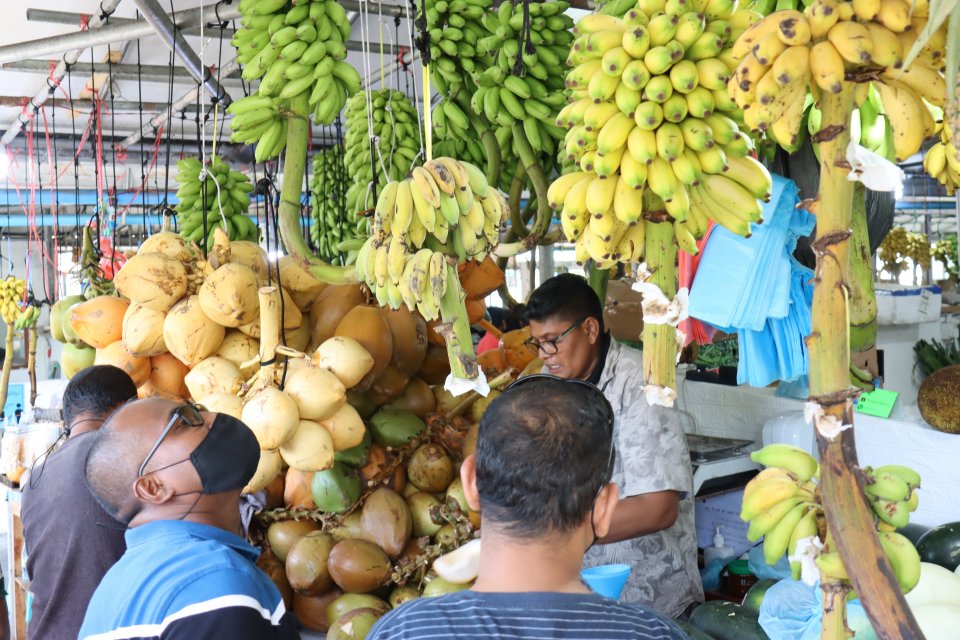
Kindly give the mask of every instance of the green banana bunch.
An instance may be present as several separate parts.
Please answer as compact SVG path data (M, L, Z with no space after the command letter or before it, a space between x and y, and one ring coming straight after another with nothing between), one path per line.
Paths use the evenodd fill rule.
M41 312L40 307L32 303L27 303L25 307L21 310L13 324L14 329L21 330L35 326L40 316Z
M429 47L431 77L437 92L442 95L456 93L472 75L492 65L495 59L488 53L482 54L477 49L478 41L487 34L482 20L492 6L491 0L438 0L431 3L423 3L417 7L426 9L418 14L418 24L425 24L425 37Z
M358 71L345 61L348 52L344 45L350 38L351 25L342 6L333 0L298 0L291 3L278 0L241 0L239 7L242 25L231 41L238 54L238 61L245 66L241 77L250 82L259 78L258 96L278 98L282 102L307 92L315 123L330 125L342 110L346 100L360 90L362 81Z
M19 316L21 310L20 304L26 290L26 284L25 280L9 275L2 281L0 281L0 318L8 325L13 325Z
M522 123L526 137L535 152L554 157L565 134L555 123L558 112L565 105L563 63L571 52L573 19L563 13L570 5L563 1L544 3L525 3L506 0L496 10L482 17L489 34L477 42L477 51L496 59L494 63L475 76L476 87L470 101L472 110L503 130L510 131L515 122ZM442 115L449 121L457 120L448 103L443 104Z
M310 229L311 237L317 253L324 261L333 263L342 261L346 264L353 264L359 244L352 251L349 247L362 241L368 234L368 221L364 218L359 218L349 213L346 204L348 176L343 163L343 146L339 144L320 150L313 158L313 171L310 184L313 224Z
M217 155L212 155L206 168L198 158L183 158L177 162L178 202L176 209L178 213L181 235L188 240L210 249L213 245L213 229L220 226L231 240L247 240L259 242L259 230L254 222L246 215L250 204L250 194L255 187L244 172L231 170L229 165ZM206 229L204 229L204 214L206 214Z
M231 115L231 141L244 144L256 144L255 153L255 162L262 162L278 157L286 146L287 132L288 101L272 97L253 94L233 102L227 109L227 113Z
M870 467L863 468L867 478L865 488L868 500L878 519L878 526L883 530L892 530L906 526L909 521L909 514L916 510L919 499L917 491L920 487L920 476L912 469L899 465L888 465L874 469Z
M498 242L502 225L508 217L507 203L500 192L488 184L482 171L474 165L447 157L439 157L411 170L411 178L387 183L379 196L371 228L371 235L360 249L356 262L357 275L374 293L380 305L396 309L403 305L416 310L428 321L439 317L448 279L446 273L447 258L457 262L484 259Z
M758 17L725 0L640 0L622 18L604 13L589 14L578 21L567 64L572 67L565 79L571 100L558 114L556 124L567 130L561 154L578 169L561 175L549 188L550 206L562 208L561 225L568 240L574 242L578 261L594 260L602 269L642 258L644 231L639 223L644 210L655 204L672 216L677 246L691 255L698 252L696 240L704 235L711 220L742 236L751 234L751 225L761 221L761 201L770 198L773 180L763 165L748 155L754 144L741 128L743 115L726 90L736 62L729 53L736 36ZM624 3L609 3L610 11L622 9Z
M379 188L390 181L404 179L421 150L421 139L416 108L407 96L399 91L388 89L370 91L372 106L368 115L366 92L360 92L347 101L345 116L346 127L344 136L345 150L344 160L348 174L356 182L366 185L373 181L373 167L377 168L377 183ZM368 116L373 118L373 131L377 144L377 158L371 158L370 134Z

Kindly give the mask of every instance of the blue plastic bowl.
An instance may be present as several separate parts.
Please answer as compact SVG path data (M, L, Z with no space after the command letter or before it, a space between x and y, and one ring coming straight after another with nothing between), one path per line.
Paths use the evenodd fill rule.
M613 599L619 599L626 584L631 571L630 565L622 564L610 564L588 568L581 571L581 579L597 594Z

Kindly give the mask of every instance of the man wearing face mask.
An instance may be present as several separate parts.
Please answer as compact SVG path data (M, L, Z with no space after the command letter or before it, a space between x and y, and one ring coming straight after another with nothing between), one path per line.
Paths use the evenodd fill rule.
M612 405L615 416L614 436L617 452L612 481L620 487L620 497L608 531L586 555L585 566L619 563L628 563L634 568L621 600L646 604L671 617L683 617L704 598L697 563L697 548L692 490L692 470L680 412L646 403L642 353L617 342L604 329L602 304L585 279L573 274L561 274L544 282L529 298L526 313L532 336L528 343L544 362L544 372L563 378L582 380L596 385Z
M82 639L215 639L250 640L299 638L292 615L286 612L281 595L270 579L254 565L259 552L239 536L241 521L238 503L240 492L254 474L260 456L256 438L245 424L227 415L205 412L195 407L155 398L129 403L114 413L99 433L86 461L86 477L93 493L107 511L130 529L126 533L127 551L102 580L91 601L78 637Z

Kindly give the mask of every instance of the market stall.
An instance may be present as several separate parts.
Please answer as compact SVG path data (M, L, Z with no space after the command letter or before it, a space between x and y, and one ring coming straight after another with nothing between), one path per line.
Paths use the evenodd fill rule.
M62 0L53 7L18 8L0 32L0 76L17 95L0 96L0 278L0 313L6 330L0 392L0 468L7 497L5 572L13 638L25 638L30 611L19 520L20 487L62 443L62 397L67 381L90 365L113 365L128 373L140 395L193 403L241 420L256 436L261 460L243 495L247 537L306 637L363 639L376 621L405 602L468 590L476 578L483 517L469 505L458 471L475 449L480 420L499 393L553 356L527 325L523 307L537 287L561 272L582 272L604 307L600 323L642 360L642 382L629 391L677 431L689 461L699 565L706 603L685 612L684 629L692 639L949 638L960 623L957 568L960 402L957 220L960 9L945 2L814 2L428 0L410 5L348 0L228 0L214 3ZM494 306L514 313L521 328L503 326Z

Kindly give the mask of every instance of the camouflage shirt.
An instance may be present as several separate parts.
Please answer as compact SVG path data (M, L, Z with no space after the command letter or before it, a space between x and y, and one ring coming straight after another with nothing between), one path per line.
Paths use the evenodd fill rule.
M692 467L684 435L682 414L666 408L650 406L644 398L642 352L622 345L611 339L598 386L612 405L616 416L615 431L617 454L612 480L619 485L621 498L667 490L679 491L681 496L677 520L670 528L621 542L595 546L585 556L585 566L618 563L631 564L634 570L620 600L627 602L648 604L667 616L678 616L694 601L702 602L704 598L697 562L697 547L692 490Z

